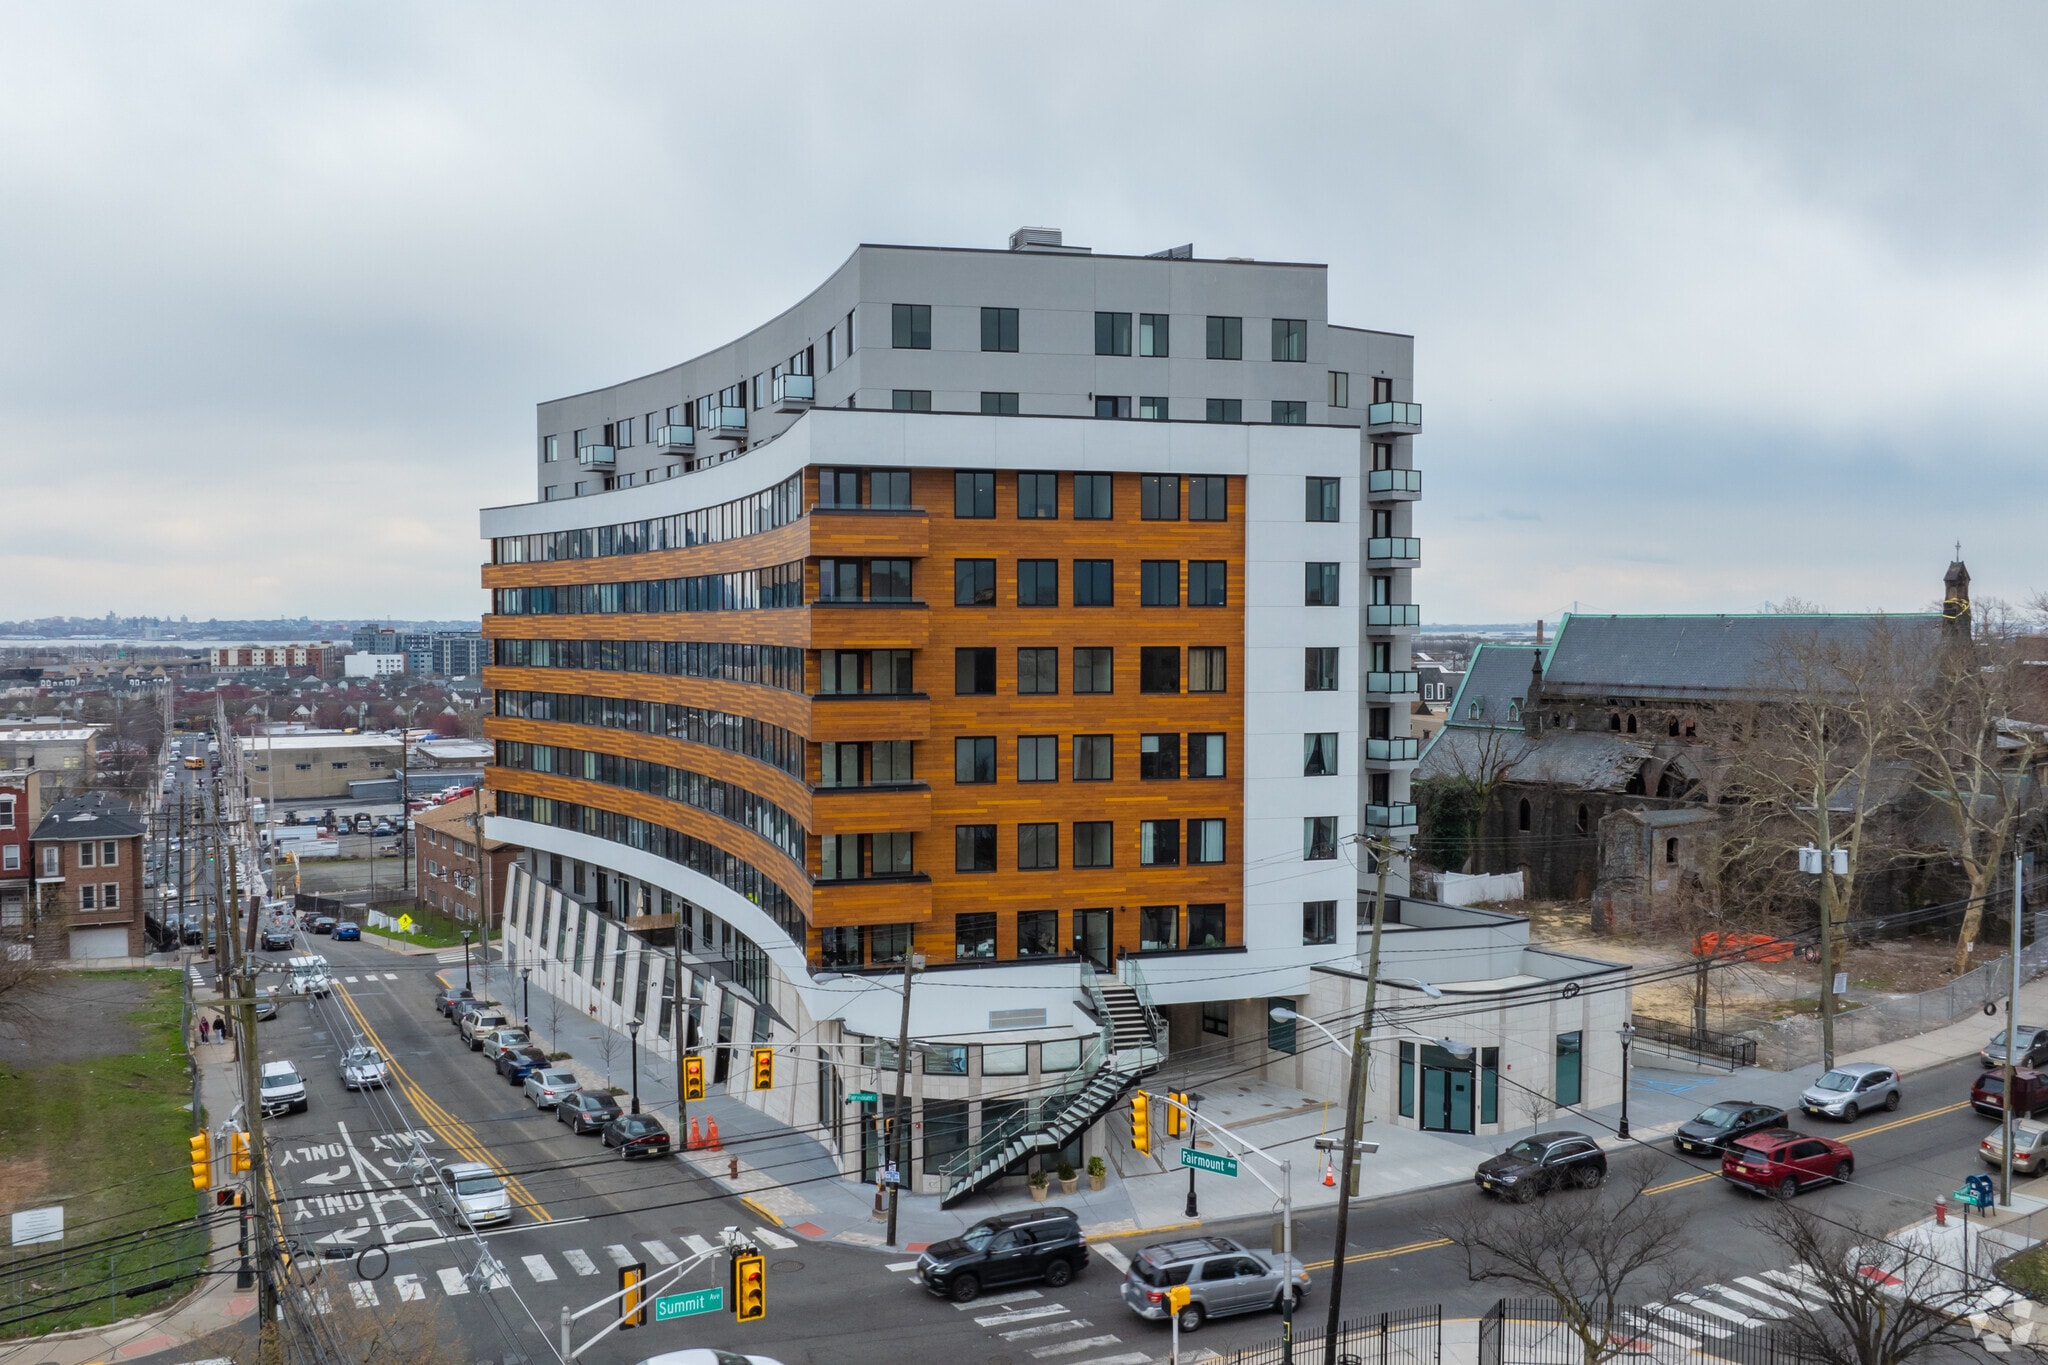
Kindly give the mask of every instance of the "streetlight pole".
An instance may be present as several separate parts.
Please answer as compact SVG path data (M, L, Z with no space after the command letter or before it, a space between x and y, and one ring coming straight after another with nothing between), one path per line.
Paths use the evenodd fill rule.
M888 1120L890 1125L887 1149L890 1163L897 1167L897 1179L889 1186L885 1245L893 1247L896 1243L899 1190L908 1156L905 1109L910 1020L910 996L913 971L923 960L914 950L914 945L906 945L899 1035L896 1060L897 1070L893 1111Z
M470 946L473 933L472 929L464 929L462 935L463 939L465 978L465 991L473 994L470 963Z
M1630 1063L1630 1050L1636 1030L1631 1020L1625 1020L1619 1030L1622 1054L1622 1083L1621 1112L1616 1136L1623 1140L1629 1140L1631 1136L1628 1109L1628 1098Z
M532 969L529 965L521 968L522 1004L521 1014L522 1022L530 1021L530 978Z
M639 1018L634 1018L628 1023L630 1047L632 1084L631 1097L631 1113L637 1115L641 1112L638 1094L637 1038L644 1021Z
M1190 1165L1188 1192L1183 1215L1190 1219L1199 1218L1195 1176L1197 1171ZM1188 1108L1191 1116L1194 1111L1198 1109L1200 1095L1190 1092L1188 1096ZM1190 1147L1196 1145L1197 1131L1191 1117L1187 1123Z
M1324 1347L1324 1365L1337 1365L1343 1281L1347 1250L1350 1201L1357 1172L1357 1146L1367 1071L1366 1040L1372 1025L1376 999L1390 865L1397 846L1389 836L1366 842L1376 856L1378 877L1373 912L1364 1007L1354 1033L1346 1093L1346 1114L1342 1182L1339 1189L1331 1283Z

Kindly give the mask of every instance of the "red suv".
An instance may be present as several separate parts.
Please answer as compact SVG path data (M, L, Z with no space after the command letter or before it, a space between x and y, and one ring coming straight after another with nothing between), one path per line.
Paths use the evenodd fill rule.
M2031 1117L2048 1108L2048 1077L2030 1069L2015 1069L2014 1076L2015 1115ZM1984 1071L1973 1083L1970 1098L1973 1109L1982 1116L1997 1118L2002 1115L2004 1104L2004 1075L2002 1067Z
M1725 1180L1789 1200L1806 1186L1849 1180L1853 1171L1853 1152L1846 1143L1781 1128L1748 1134L1732 1140L1723 1154L1721 1175Z

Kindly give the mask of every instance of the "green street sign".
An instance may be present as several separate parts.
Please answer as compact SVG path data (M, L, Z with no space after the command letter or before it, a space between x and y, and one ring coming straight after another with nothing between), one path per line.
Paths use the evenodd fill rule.
M685 1293L660 1296L655 1299L654 1321L661 1322L690 1316L722 1311L724 1306L724 1287L714 1287Z
M1215 1155L1184 1147L1180 1151L1180 1165L1202 1171L1232 1177L1240 1176L1238 1158L1222 1155Z
M856 1091L848 1094L845 1098L847 1103L875 1104L879 1102L879 1095L872 1091Z

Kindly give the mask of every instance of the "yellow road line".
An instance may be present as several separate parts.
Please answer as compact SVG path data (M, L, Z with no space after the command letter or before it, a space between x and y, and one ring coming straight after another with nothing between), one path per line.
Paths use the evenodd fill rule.
M1347 1256L1345 1263L1350 1265L1454 1245L1451 1238L1440 1237L1404 1245ZM1334 1265L1334 1258L1306 1263L1306 1268L1310 1270L1326 1269Z
M511 1176L469 1127L439 1105L400 1065L389 1047L385 1045L345 989L336 985L335 994L363 1034L378 1050L424 1121L462 1157L490 1166L504 1181L511 1198L539 1221L553 1221L552 1217L516 1177Z
M1858 1131L1855 1136L1859 1138L1873 1136L1936 1117L1954 1113L1970 1107L1970 1101L1962 1101ZM1656 1195L1717 1179L1721 1173L1716 1169L1646 1188L1645 1194Z

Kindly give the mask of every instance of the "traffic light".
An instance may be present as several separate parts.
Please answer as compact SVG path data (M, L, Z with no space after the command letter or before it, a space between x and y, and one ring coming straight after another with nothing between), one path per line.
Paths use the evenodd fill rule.
M647 1322L647 1300L640 1287L646 1276L646 1263L636 1263L621 1267L619 1271L620 1287L622 1291L620 1326L621 1330L645 1326Z
M1141 1154L1151 1155L1151 1133L1149 1121L1149 1109L1150 1095L1141 1090L1133 1093L1131 1101L1131 1122L1133 1148Z
M1170 1137L1179 1137L1185 1132L1187 1125L1185 1112L1186 1096L1184 1092L1168 1092L1168 1108L1166 1114L1166 1134Z
M212 1187L212 1157L210 1139L208 1133L202 1132L192 1136L189 1140L192 1187L198 1191L204 1191Z
M702 1058L694 1054L684 1057L684 1100L703 1100L705 1096L704 1062Z
M758 1091L772 1090L774 1086L774 1053L772 1048L759 1047L752 1049L753 1067L753 1090Z
M237 1132L231 1135L230 1170L235 1173L249 1172L252 1168L252 1159L249 1133Z
M734 1296L736 1321L743 1323L757 1321L765 1317L765 1260L759 1253L750 1252L733 1257Z

